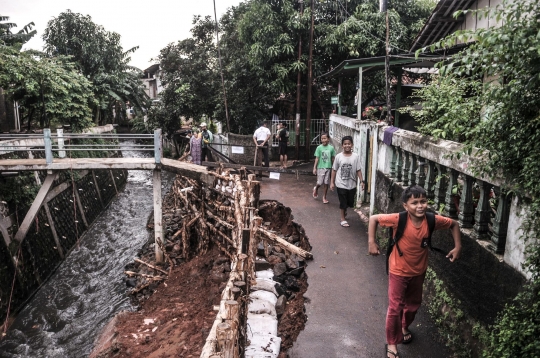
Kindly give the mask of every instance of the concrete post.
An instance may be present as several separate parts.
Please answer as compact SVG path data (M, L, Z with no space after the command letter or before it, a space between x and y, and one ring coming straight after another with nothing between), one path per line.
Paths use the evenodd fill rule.
M45 128L43 131L44 136L45 156L47 165L48 164L52 164L53 158L52 151L51 132L49 128Z
M156 168L153 172L153 188L154 210L154 219L155 243L155 250L156 262L160 263L164 261L164 257L163 253L158 244L161 243L164 248L165 243L164 238L162 224L162 206L161 183L161 170Z

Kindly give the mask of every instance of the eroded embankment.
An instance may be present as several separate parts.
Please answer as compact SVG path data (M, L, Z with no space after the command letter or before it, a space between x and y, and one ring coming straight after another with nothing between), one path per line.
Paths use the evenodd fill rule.
M145 264L155 265L153 244L146 245L141 251L139 259L144 263L136 262L128 265L126 269L131 277L127 281L128 285L135 286L132 290L133 297L139 305L138 312L127 312L117 316L104 330L91 357L199 357L216 317L217 309L231 270L231 259L237 250L233 233L236 222L234 193L202 187L199 183L178 176L170 192L164 199L164 228L167 239L165 264L152 268ZM304 271L305 260L290 253L279 244L269 239L256 240L258 260L253 262L267 262L253 269L272 268L275 272L276 287L284 303L277 313L279 318L278 333L282 340L280 357L286 357L286 353L304 326L306 320L303 295L307 288L307 277ZM302 227L292 221L291 210L274 201L256 202L257 208L251 213L262 218L262 229L281 238L293 246L309 250L310 246ZM245 320L248 297L245 292L237 298L243 308L240 321ZM241 351L247 344L245 327L239 329L238 342ZM255 283L254 276L247 280L247 286Z

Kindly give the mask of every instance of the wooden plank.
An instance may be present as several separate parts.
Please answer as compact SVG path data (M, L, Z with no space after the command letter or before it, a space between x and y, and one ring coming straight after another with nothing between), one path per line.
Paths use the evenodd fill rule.
M220 162L202 162L202 166L205 166L211 168L218 167L221 163L224 168L228 168L239 169L244 168L247 170L255 171L272 172L297 175L308 175L313 176L313 172L306 170L300 170L285 168L273 167L251 166L249 165L235 164Z
M183 162L176 160L165 158L161 158L161 169L174 173L182 175L186 177L200 181L213 188L214 177L209 174L208 170L205 166L201 166L191 163Z
M156 166L152 158L59 158L55 158L51 164L47 164L44 159L12 159L0 160L0 172L7 171L22 171L45 170L64 170L68 169L73 170L96 169L128 169L153 170Z
M52 186L57 175L57 172L52 174L48 174L35 199L26 215L15 236L15 240L22 242L28 231L31 223L32 223L40 209L43 204L47 194Z

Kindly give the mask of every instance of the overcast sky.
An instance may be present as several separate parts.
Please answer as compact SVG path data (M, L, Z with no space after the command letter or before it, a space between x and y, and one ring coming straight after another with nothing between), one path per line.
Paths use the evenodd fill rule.
M43 46L42 35L48 21L52 19L68 9L86 15L90 15L94 23L101 25L108 31L113 31L120 34L124 51L138 45L140 47L132 56L132 65L144 69L151 65L150 59L157 56L160 50L169 43L184 39L190 36L193 15L214 15L213 0L207 0L110 0L0 0L0 15L9 16L10 21L18 25L17 31L30 22L34 22L37 34L25 45L25 49L30 48L42 50ZM242 0L215 0L218 18L230 7L238 5Z

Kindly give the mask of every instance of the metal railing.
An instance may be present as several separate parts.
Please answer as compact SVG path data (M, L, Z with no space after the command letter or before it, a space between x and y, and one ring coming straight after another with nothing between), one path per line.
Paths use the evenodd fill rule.
M278 130L278 123L285 122L286 125L289 132L289 137L288 146L295 146L296 144L295 120L281 120L279 121L273 121L270 128L269 128L272 134L272 146L275 147L279 146L279 142L276 137L274 137ZM320 138L320 134L328 131L327 124L329 120L323 119L311 119L311 145L317 145L321 144ZM299 145L304 147L305 143L305 120L300 120L300 138Z
M46 163L52 164L56 154L56 158L66 158L66 152L78 151L97 152L119 151L119 142L129 140L140 140L140 143L135 143L123 144L121 148L137 151L154 151L155 163L161 163L161 159L163 155L162 138L161 129L155 130L153 134L127 134L105 133L64 133L62 129L58 129L54 135L49 128L43 129L43 135L33 134L0 134L0 156L14 152L26 152L30 150L34 152L44 152Z

